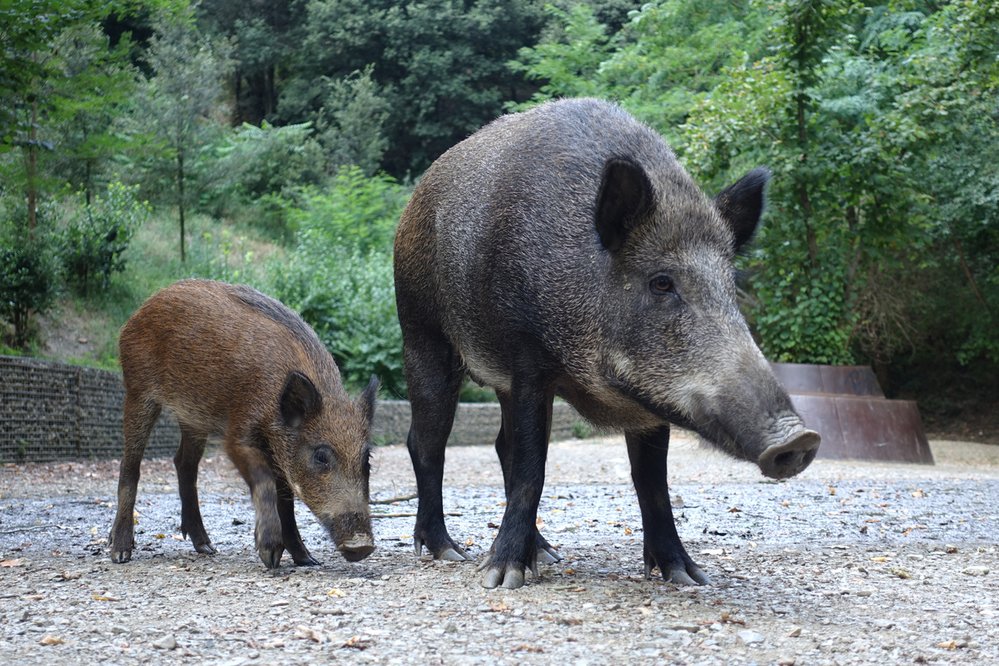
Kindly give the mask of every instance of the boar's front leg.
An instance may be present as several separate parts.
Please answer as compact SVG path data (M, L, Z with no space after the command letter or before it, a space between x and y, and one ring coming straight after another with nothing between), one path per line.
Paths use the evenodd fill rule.
M537 576L537 553L539 538L536 523L538 506L543 489L551 413L554 391L545 387L539 380L515 377L508 405L503 414L503 422L510 425L510 444L505 456L504 469L507 503L499 532L482 567L485 571L481 584L487 588L503 587L511 590L523 586L526 568L530 567Z
M497 397L500 403L504 418L501 422L501 427L496 440L495 446L502 468L506 495L510 496L510 489L511 475L510 470L513 444L512 440L513 424L506 422L512 414L507 394L497 391ZM562 558L540 533L536 527L537 554L543 564L549 564L560 561ZM549 426L546 436L546 441L550 438L551 408L550 403L547 419Z
M309 552L301 539L294 513L294 495L290 486L283 476L277 474L276 478L277 490L277 509L281 525L283 543L297 566L313 566L321 564Z
M444 463L446 443L452 427L464 374L458 357L453 348L440 333L413 324L408 320L402 319L405 339L405 366L412 416L407 446L413 465L418 489L418 505L416 523L413 536L415 551L419 557L425 545L435 559L462 561L471 559L449 535L444 521L442 491Z
M250 488L256 518L255 527L255 542L258 554L267 568L278 568L284 549L281 523L277 507L277 484L267 456L262 447L247 443L234 436L226 436L225 447L227 453Z
M650 579L652 569L658 566L663 577L667 581L685 585L709 584L709 578L691 559L682 544L677 532L671 506L667 482L667 458L669 438L669 426L657 430L640 433L625 432L633 479L641 509L643 526L645 575Z
M179 493L181 500L181 530L185 538L189 536L196 551L205 554L213 554L217 553L204 527L198 499L197 486L198 467L206 446L206 437L181 424L181 443L175 456L174 462L178 478Z

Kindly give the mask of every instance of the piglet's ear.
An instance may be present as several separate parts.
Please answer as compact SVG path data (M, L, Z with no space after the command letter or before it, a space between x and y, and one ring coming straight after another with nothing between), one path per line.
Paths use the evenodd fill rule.
M611 158L606 163L603 170L597 201L595 225L602 244L607 250L614 252L620 249L629 233L636 227L643 216L653 207L654 195L652 185L645 171L640 165L628 158Z
M372 376L368 385L359 397L358 403L362 410L368 425L373 419L375 407L375 401L380 383L376 376Z
M764 206L764 191L770 177L770 171L765 168L755 168L738 181L728 187L716 196L714 201L724 220L728 223L734 234L735 240L735 250L738 251L751 240L758 226Z
M294 371L289 373L280 397L279 405L281 418L284 425L291 428L298 428L319 414L322 408L322 400L321 396L310 379L300 372Z

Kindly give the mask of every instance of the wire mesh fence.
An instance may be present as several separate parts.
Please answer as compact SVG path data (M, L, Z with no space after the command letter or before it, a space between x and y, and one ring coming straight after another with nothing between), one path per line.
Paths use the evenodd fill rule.
M0 356L0 463L39 462L73 459L105 459L120 457L123 445L122 412L124 389L120 373L23 357ZM459 404L449 445L493 444L500 426L500 410L496 403ZM377 403L372 439L378 444L405 444L410 422L410 407L407 401L384 400ZM181 437L175 419L165 410L155 427L146 450L146 457L173 456ZM552 441L587 435L591 431L567 404L558 402L554 405L551 435Z

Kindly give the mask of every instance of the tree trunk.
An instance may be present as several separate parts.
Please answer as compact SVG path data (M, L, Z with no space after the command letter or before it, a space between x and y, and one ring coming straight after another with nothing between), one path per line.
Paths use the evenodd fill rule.
M34 239L37 220L37 152L38 147L37 138L37 100L31 99L31 120L29 130L29 135L27 159L27 198L29 238Z
M796 184L797 195L802 212L805 228L807 245L810 264L815 267L818 257L818 249L816 233L811 223L812 208L806 180L799 175ZM800 167L804 172L808 156L808 142L806 120L806 101L804 93L800 92L796 97L796 110L797 136L800 153Z
M185 263L186 259L185 246L185 199L184 176L184 160L183 151L179 150L177 156L177 173L176 173L178 193L178 204L180 228L180 252L181 262Z

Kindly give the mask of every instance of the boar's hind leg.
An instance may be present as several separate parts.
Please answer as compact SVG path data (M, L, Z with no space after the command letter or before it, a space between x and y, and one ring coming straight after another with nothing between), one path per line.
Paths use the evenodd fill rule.
M175 456L174 462L178 478L179 493L181 500L181 530L185 539L189 535L196 552L210 555L217 553L204 527L198 499L197 486L198 467L204 452L206 441L205 436L181 425L181 443Z
M552 403L554 392L531 378L515 378L508 409L504 409L503 423L512 424L510 445L504 448L507 504L498 534L482 567L485 571L481 583L486 588L502 587L515 590L524 584L525 569L529 567L537 575L538 532L536 527L537 511L543 489Z
M309 552L301 538L294 513L294 493L282 475L276 475L277 493L277 509L281 525L283 543L297 566L312 566L321 564Z
M238 437L228 434L225 441L225 450L250 488L256 518L255 527L255 543L259 556L267 568L278 568L284 549L281 524L277 507L277 483L262 445L256 446L249 442L244 442Z
M504 484L507 498L510 498L510 484L511 476L510 472L513 423L506 423L507 418L511 414L509 404L509 396L498 391L497 394L504 416L495 446L502 468L504 479ZM537 554L543 564L551 564L562 560L558 553L547 541L536 528ZM549 405L548 422L549 426L545 440L550 439L551 409Z
M442 490L445 448L453 423L460 387L464 374L457 356L449 343L441 337L421 331L408 330L404 327L406 339L405 352L406 373L412 412L412 420L407 443L417 482L418 506L414 537L415 552L419 557L424 546L438 559L461 561L471 559L449 535L444 522Z
M123 563L130 560L134 546L134 507L140 473L140 465L148 439L161 410L160 406L126 393L123 418L124 448L120 468L118 488L118 508L109 539L112 562Z
M652 569L658 566L664 579L679 584L689 585L708 584L710 579L692 560L684 549L676 529L667 484L667 458L669 438L669 426L659 430L643 433L625 433L633 480L641 509L644 535L644 560L646 577L650 579Z

